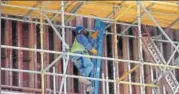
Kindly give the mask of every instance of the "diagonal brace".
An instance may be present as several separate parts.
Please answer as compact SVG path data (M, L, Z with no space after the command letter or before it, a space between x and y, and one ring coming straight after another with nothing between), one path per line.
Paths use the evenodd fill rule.
M51 26L53 30L54 30L58 37L64 44L64 45L68 50L69 48L69 47L63 39L61 35L60 35L58 31L55 27L47 16L46 14L42 13L45 18L46 18L48 22ZM63 26L62 28L64 28Z
M45 70L45 72L51 68L57 61L61 59L63 55L61 55L57 57L47 68L45 68L44 72Z
M177 50L178 53L179 51L179 50L174 43L168 36L165 32L161 27L157 21L155 19L148 11L145 7L142 2L140 2L141 6L145 12L146 14L147 12L148 17L155 23L158 28L162 33L169 41L173 47Z

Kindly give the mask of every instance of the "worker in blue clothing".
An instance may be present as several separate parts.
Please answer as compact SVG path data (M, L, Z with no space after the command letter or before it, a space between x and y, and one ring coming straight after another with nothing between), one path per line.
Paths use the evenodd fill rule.
M98 53L96 49L92 47L92 43L94 38L95 40L98 35L98 30L94 30L96 31L92 33L90 38L89 38L85 36L87 32L85 31L83 26L77 26L74 31L76 34L76 36L72 46L71 51L73 53L88 55L89 55L89 52L93 54L93 55L97 55L97 53ZM94 67L94 65L91 60L91 59L87 57L77 56L72 56L71 59L74 63L74 64L77 68L82 76L89 77ZM79 79L79 81L87 85L88 87L87 86L87 91L91 90L92 89L94 88L91 86L91 82L87 79Z

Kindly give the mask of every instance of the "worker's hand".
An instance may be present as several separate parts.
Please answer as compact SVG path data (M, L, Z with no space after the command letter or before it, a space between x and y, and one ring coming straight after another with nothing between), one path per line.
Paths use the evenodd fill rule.
M92 48L93 49L89 51L95 55L97 55L97 53L98 53L96 49Z

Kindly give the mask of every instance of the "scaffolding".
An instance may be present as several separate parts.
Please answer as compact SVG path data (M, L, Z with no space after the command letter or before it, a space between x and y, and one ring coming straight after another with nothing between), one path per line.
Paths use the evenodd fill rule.
M179 67L178 66L168 65L174 56L176 52L179 52L178 45L179 41L173 41L166 33L162 27L163 27L167 27L175 29L178 29L177 24L178 20L171 24L171 22L159 21L165 23L161 26L157 21L151 14L149 9L155 4L160 5L172 6L176 7L178 6L176 2L170 2L148 1L118 1L105 1L103 4L111 7L112 12L107 17L103 17L97 13L98 16L89 16L89 13L87 12L79 14L75 13L80 6L70 13L69 10L65 11L66 6L71 6L67 3L72 3L72 1L57 1L59 2L54 1L58 5L59 10L50 10L44 7L53 2L53 1L43 1L38 5L41 7L32 7L28 6L14 5L10 3L12 1L5 1L1 4L2 10L2 14L7 12L7 14L12 15L18 16L19 18L8 16L1 16L1 19L13 20L18 21L31 23L40 24L40 42L41 46L40 49L34 48L21 47L6 45L1 45L1 48L6 49L11 49L25 51L39 52L41 56L41 70L39 71L29 70L17 69L1 67L1 70L5 71L18 72L22 72L32 74L41 74L41 90L42 94L45 94L45 87L44 80L46 75L50 75L53 76L53 86L54 90L52 90L53 94L59 93L60 94L67 94L67 78L77 78L77 79L81 78L98 81L102 82L103 88L103 94L109 94L109 89L105 90L105 86L109 88L109 83L114 83L114 94L120 94L120 84L126 84L130 86L129 90L130 94L132 94L132 85L140 86L140 90L141 94L145 94L145 87L152 87L152 94L159 94L160 91L157 91L156 88L158 89L159 87L154 81L149 84L144 82L144 66L151 66L151 74L155 70L154 66L165 69L173 69L177 70ZM69 52L68 49L71 47L66 43L65 38L66 28L70 29L74 29L75 27L64 24L75 17L82 17L94 19L99 19L105 22L107 28L109 27L113 28L114 32L110 32L106 31L105 34L108 35L114 35L114 58L107 57L101 56L97 56L77 54ZM158 28L167 40L152 38L153 41L155 41L171 43L175 50L166 64L158 64L150 62L145 62L143 59L143 46L142 35L141 24L145 24L150 25L157 26ZM102 74L101 78L85 77L74 75L67 74L67 67L69 63L70 56L79 56L110 61L114 61L114 79L110 79L106 78ZM139 59L137 60L119 59L118 54L117 40L117 36L124 37L128 37L138 39L139 44L138 45L139 50L138 54ZM46 24L51 27L62 43L62 51L49 50L45 50L43 46L44 43L43 38L44 37L43 28ZM135 11L137 16L134 21L130 22L131 20L129 19L130 24L120 19L122 17L127 13L134 12L129 10L135 7L136 9ZM131 75L131 72L135 71L138 68L140 68L140 82L132 82L130 76L128 81L122 81L125 77ZM124 74L123 76L119 77L118 72L119 68L115 66L121 62L125 62L128 63L128 67L129 71ZM44 53L55 54L59 56L45 68L44 64ZM24 18L21 13L17 14L13 14L11 10L7 11L9 7L10 8L14 8L28 10L28 12ZM63 73L55 73L55 66L56 62L61 59L63 60ZM136 27L138 30L138 37L131 35L125 34L130 27ZM55 78L58 76L62 77L59 91L56 91ZM100 1L74 1L83 4L90 4L89 5L94 3L100 6ZM127 26L122 33L118 34L117 31L117 24L124 25L122 26ZM148 21L142 21L142 17L145 13L148 16L154 24ZM61 21L61 25L57 24L53 20ZM131 68L129 64L135 64L135 67ZM86 31L92 32L92 29L87 28ZM53 72L49 72L49 69L53 67ZM123 3L128 3L122 8L121 8ZM58 27L61 28L61 32L59 33ZM49 13L55 14L52 17ZM69 18L65 19L65 16L69 16ZM60 15L61 18L55 19ZM109 63L107 62L102 62L102 64ZM38 19L38 13L41 16ZM28 20L34 18L37 20ZM153 80L153 73L151 77ZM3 12L3 8L6 8ZM174 13L170 15L175 15ZM170 21L173 18L171 17ZM33 15L33 11L35 11L34 13ZM177 87L177 91L178 89L179 87ZM75 5L70 5L73 6ZM74 7L69 7L72 8Z

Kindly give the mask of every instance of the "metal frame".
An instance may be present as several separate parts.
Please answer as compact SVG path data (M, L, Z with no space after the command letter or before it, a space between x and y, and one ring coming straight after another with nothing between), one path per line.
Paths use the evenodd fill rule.
M42 7L41 9L37 8L28 7L16 6L17 5L0 4L3 6L14 7L19 8L28 9L32 11L41 11L41 13L40 22L30 21L26 19L26 20L19 19L15 18L5 17L1 17L1 19L7 19L21 21L40 24L41 28L41 49L28 48L22 47L18 47L5 45L1 45L1 48L12 49L29 51L33 51L40 52L41 54L41 67L42 67L41 71L23 70L19 69L1 68L1 66L0 65L1 70L19 72L24 72L28 73L41 74L42 80L42 94L44 94L44 75L53 75L54 82L55 84L55 77L58 76L62 76L62 80L59 93L62 94L62 89L64 93L64 94L68 93L67 92L66 82L67 78L82 78L86 79L102 81L104 85L105 84L112 83L116 84L116 83L132 85L137 85L141 86L141 94L145 93L145 88L146 86L153 87L157 87L156 85L152 84L145 84L144 81L144 71L143 66L146 65L151 66L151 72L153 72L152 68L153 66L158 67L162 67L174 69L179 69L179 67L177 66L172 66L168 64L167 65L159 64L154 64L150 62L144 62L143 58L142 49L142 43L141 36L142 38L141 31L141 17L144 13L145 12L157 26L167 39L168 40L160 40L154 39L152 40L163 42L168 42L172 44L175 49L175 50L171 56L167 63L169 63L173 57L177 50L177 52L179 52L179 48L178 50L179 45L176 46L175 44L179 44L179 42L176 42L172 41L164 31L153 17L142 3L143 2L137 1L137 11L138 15L137 20L138 24L136 25L124 23L116 22L116 18L117 20L123 13L118 16L118 17L113 19L105 18L101 18L93 16L87 16L73 13L69 13L65 12L64 7L64 1L62 0L61 3L61 11L51 10L47 10ZM106 22L111 24L114 23L115 25L119 24L124 25L136 27L138 27L139 31L139 38L138 36L139 42L139 46L138 44L139 50L139 61L132 60L118 59L115 55L115 58L103 57L97 56L93 56L78 54L67 52L67 48L68 50L69 48L68 44L65 41L65 28L69 28L73 29L75 27L69 26L65 26L65 21L64 17L65 15L74 16L86 17L87 18L100 19ZM133 63L142 65L140 67L140 83L120 81L118 82L116 79L112 80L108 79L108 77L105 78L102 74L102 78L82 77L83 76L69 75L66 72L68 64L69 57L74 55L78 56L82 56L92 58L107 60L111 60L118 63L119 62L126 62L129 64ZM62 42L62 52L58 51L44 50L43 47L43 25L47 25L51 26L57 35L58 37ZM47 53L58 54L60 55L49 65L45 68L44 69L43 62L43 53ZM63 74L55 73L55 69L53 72L54 73L48 72L47 72L61 57L63 60ZM62 24L60 25L56 25L52 23L52 22L45 13L48 13L46 12L55 13L56 15L61 14ZM128 37L136 38L135 36L119 34L115 33L106 32L106 34L115 35L117 38L117 36ZM61 27L62 29L62 36L57 29L57 27ZM104 86L103 89L104 94L109 94L109 92L104 90ZM48 23L43 22L44 19L41 17L45 17ZM54 85L54 94L56 94L56 85ZM145 11L141 13L141 7ZM151 77L153 81L153 73ZM89 29L88 29L88 31L94 31ZM154 93L154 91L152 88L152 92ZM127 30L126 28L124 32ZM157 2L152 1L155 3ZM135 19L134 24L136 21ZM116 26L115 28L116 31ZM130 90L131 92L131 87Z

